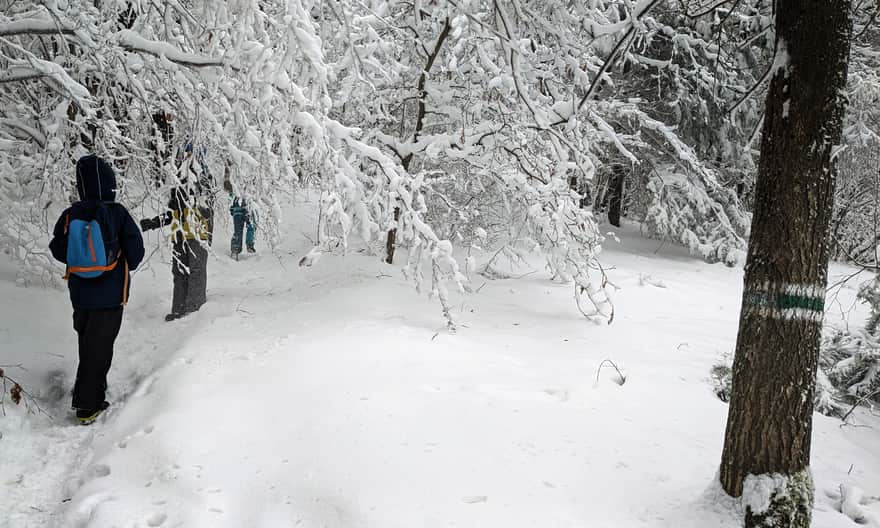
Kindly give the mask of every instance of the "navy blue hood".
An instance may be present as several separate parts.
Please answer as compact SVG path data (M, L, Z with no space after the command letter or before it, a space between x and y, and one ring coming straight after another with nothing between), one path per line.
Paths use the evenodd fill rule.
M94 155L88 155L79 159L76 164L76 176L77 190L81 200L114 201L117 187L115 174L109 163Z

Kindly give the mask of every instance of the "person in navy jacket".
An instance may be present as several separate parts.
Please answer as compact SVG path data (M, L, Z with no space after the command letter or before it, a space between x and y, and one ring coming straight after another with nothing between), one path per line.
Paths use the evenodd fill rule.
M79 363L74 388L72 405L80 421L85 424L91 423L109 405L105 400L108 373L112 360L114 343L120 329L124 306L128 298L130 287L130 272L140 264L144 256L144 247L141 232L125 207L115 201L117 186L115 173L107 162L93 154L80 158L76 164L76 185L80 200L64 211L56 223L50 245L50 249L55 259L67 265L68 245L68 226L73 219L90 220L96 218L96 212L101 207L107 213L103 215L109 225L103 227L102 233L106 247L118 248L118 256L113 267L95 278L84 278L67 271L68 287L73 310L73 324L78 336Z

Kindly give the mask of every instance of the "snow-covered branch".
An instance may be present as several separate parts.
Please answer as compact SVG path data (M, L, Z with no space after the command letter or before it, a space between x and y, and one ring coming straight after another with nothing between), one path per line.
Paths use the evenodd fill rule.
M76 31L74 27L65 23L53 20L28 18L3 22L0 22L0 37L11 37L25 35L45 35L60 34L73 35Z
M186 66L197 67L223 66L224 62L221 58L207 57L196 54L185 52L166 42L147 39L130 30L123 30L118 33L116 38L121 47L129 51L144 53L164 58L172 62Z

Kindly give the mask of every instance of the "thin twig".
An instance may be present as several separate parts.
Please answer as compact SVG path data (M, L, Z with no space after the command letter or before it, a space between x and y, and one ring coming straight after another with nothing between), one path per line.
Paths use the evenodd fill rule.
M605 366L609 366L613 367L616 371L621 381L620 381L619 385L623 385L626 381L626 377L612 360L608 359L604 359L600 364L597 370L596 381L596 385L598 385L601 371Z
M866 401L877 395L880 395L880 389L878 389L864 396L854 403L848 412L843 415L841 419L845 422L848 416L860 405Z

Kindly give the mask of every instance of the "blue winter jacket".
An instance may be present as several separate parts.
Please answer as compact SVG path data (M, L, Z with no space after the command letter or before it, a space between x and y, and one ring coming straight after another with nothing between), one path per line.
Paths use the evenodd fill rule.
M116 180L114 171L104 160L93 155L80 158L76 165L76 182L80 200L64 211L56 223L50 245L50 249L55 259L66 264L68 240L67 230L70 220L77 219L89 220L94 218L96 209L102 204L108 209L110 221L117 236L121 253L116 267L96 278L83 278L71 273L68 280L70 297L74 308L109 308L121 306L128 299L129 277L128 271L137 268L144 256L144 247L141 232L125 207L115 202Z
M249 216L249 209L247 204L245 198L241 198L230 195L232 202L230 209L230 213L233 217L236 216Z

